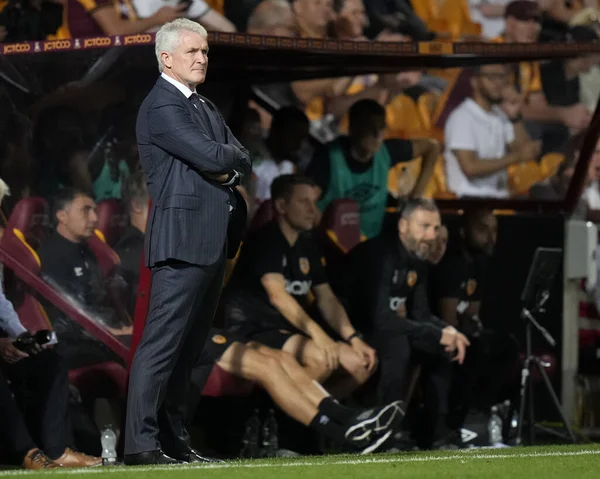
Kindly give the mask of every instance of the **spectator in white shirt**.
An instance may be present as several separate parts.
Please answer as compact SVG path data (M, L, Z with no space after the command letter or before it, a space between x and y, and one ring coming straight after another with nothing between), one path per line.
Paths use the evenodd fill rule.
M504 14L506 6L511 0L469 0L469 4L470 14L472 21L481 24L482 30L482 36L488 39L492 39L499 36L504 32L505 24Z
M147 18L153 15L164 6L170 6L175 7L179 5L185 4L189 5L183 16L198 22L209 31L232 32L236 31L235 26L225 17L211 8L204 0L189 0L182 2L179 0L133 0L134 7L139 18ZM157 31L160 26L149 31Z
M504 65L488 65L473 68L471 80L472 96L468 98L451 113L445 127L445 163L449 190L459 196L491 197L504 198L509 197L507 167L512 164L536 160L540 151L540 143L529 140L522 127L520 113L511 107L502 109L504 89L507 85L507 71Z

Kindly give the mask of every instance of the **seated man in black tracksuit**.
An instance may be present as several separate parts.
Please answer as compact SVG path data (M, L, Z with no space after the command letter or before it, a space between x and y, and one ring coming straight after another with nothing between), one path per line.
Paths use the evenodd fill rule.
M459 238L450 243L449 249L438 265L433 267L431 277L431 300L434 311L449 325L453 326L467 336L471 343L468 354L463 365L454 369L449 402L448 427L452 430L459 430L463 425L471 406L488 406L502 399L499 395L501 390L513 392L517 392L506 388L507 372L512 364L518 360L518 344L512 336L484 328L479 318L485 273L496 243L498 223L492 211L485 209L467 210L463 215ZM483 387L482 391L476 390L478 386ZM480 398L476 405L475 398Z
M56 195L53 206L56 228L42 244L38 251L41 262L41 274L43 279L77 307L81 309L99 325L119 338L122 342L127 343L132 332L132 325L127 323L127 318L122 318L112 306L110 299L109 288L110 281L123 281L117 277L105 279L97 258L87 242L94 235L97 224L96 205L92 198L86 193L72 188L65 188ZM52 305L48 305L48 311L52 325L58 336L57 350L64 358L69 369L77 368L108 361L119 361L115 354L76 323Z
M425 382L424 398L429 422L421 429L422 437L418 440L420 447L433 447L435 438L442 439L442 432L446 411L446 403L451 367L451 360L447 353L453 353L453 360L462 363L469 342L464 336L432 315L428 303L427 286L428 258L441 225L439 212L432 200L410 200L404 208L398 224L398 234L384 234L359 245L348 255L348 279L346 285L346 297L353 322L377 352L380 359L380 377L378 387L378 401L383 404L398 399L405 399L409 364L416 361L423 365L422 377Z

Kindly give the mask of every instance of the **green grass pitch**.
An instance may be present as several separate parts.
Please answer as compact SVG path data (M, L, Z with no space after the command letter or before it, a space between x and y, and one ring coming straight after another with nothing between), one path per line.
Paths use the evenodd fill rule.
M102 467L82 470L68 469L40 472L11 469L0 471L0 479L22 476L32 477L45 476L54 479L87 476L91 479L218 479L225 478L248 479L329 479L372 478L376 479L419 478L428 479L475 478L479 479L496 478L509 479L600 478L600 445L586 445L500 449L486 449L429 453L409 453L389 455L355 456L344 455L287 459L271 459L248 461L233 461L223 464L190 466L153 466L133 468L119 467Z

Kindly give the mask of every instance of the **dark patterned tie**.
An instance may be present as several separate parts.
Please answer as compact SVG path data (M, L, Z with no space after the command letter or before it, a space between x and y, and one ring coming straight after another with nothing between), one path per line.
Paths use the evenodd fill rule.
M210 128L214 140L219 141L223 141L223 139L219 137L222 136L222 130L216 120L216 115L208 115L207 108L213 109L210 103L206 102L200 98L198 94L194 92L190 97L190 100L196 109L197 109L206 125ZM221 135L217 136L219 132Z

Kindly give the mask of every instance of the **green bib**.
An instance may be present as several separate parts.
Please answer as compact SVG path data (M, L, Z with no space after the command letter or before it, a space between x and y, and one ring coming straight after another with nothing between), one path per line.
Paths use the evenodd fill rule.
M387 183L391 160L389 153L384 144L374 155L372 166L366 171L362 173L354 173L349 169L339 138L329 146L330 168L330 181L326 192L318 203L320 208L323 212L333 200L347 198L354 200L358 203L360 210L360 224L362 233L368 238L376 237L381 231L387 203Z

